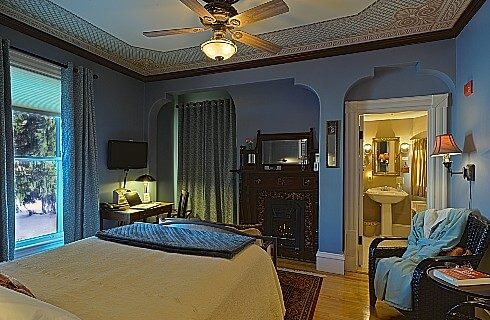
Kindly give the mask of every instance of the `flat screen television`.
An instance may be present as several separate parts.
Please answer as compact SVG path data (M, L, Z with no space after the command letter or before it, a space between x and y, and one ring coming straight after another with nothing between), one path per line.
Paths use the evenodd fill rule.
M107 165L108 169L125 169L123 170L147 168L147 154L148 146L147 142L124 141L116 140L108 140L108 152Z

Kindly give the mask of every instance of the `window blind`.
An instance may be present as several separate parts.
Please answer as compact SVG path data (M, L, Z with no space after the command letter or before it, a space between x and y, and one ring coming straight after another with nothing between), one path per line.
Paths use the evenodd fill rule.
M37 110L35 111L51 114L61 114L61 67L17 51L11 49L10 53L11 65L11 88L12 104L14 108Z

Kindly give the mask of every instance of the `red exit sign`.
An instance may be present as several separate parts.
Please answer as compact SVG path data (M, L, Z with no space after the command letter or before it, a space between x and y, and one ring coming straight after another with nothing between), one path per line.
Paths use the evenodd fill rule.
M467 97L471 96L474 92L473 80L469 80L464 86L464 95Z

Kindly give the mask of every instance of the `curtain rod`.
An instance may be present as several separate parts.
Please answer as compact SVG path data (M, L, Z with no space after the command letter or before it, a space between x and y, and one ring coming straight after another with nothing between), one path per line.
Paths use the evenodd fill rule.
M64 64L54 60L49 59L44 57L30 52L16 47L14 46L10 46L10 48L28 55L30 55L34 57L47 62L66 69L67 67L68 69L68 65ZM93 77L94 79L98 79L98 75L94 74ZM74 67L74 72L78 72L78 68Z

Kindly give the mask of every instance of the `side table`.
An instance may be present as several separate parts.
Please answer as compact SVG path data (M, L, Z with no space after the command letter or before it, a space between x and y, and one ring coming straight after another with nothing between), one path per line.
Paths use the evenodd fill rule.
M434 284L439 288L441 288L445 293L444 297L441 296L441 303L447 299L452 302L450 306L445 310L443 310L444 314L445 315L441 315L442 320L451 308L464 302L476 300L480 301L489 302L490 300L490 285L455 286L434 276L434 270L438 268L434 268L427 271L427 276L431 281Z

